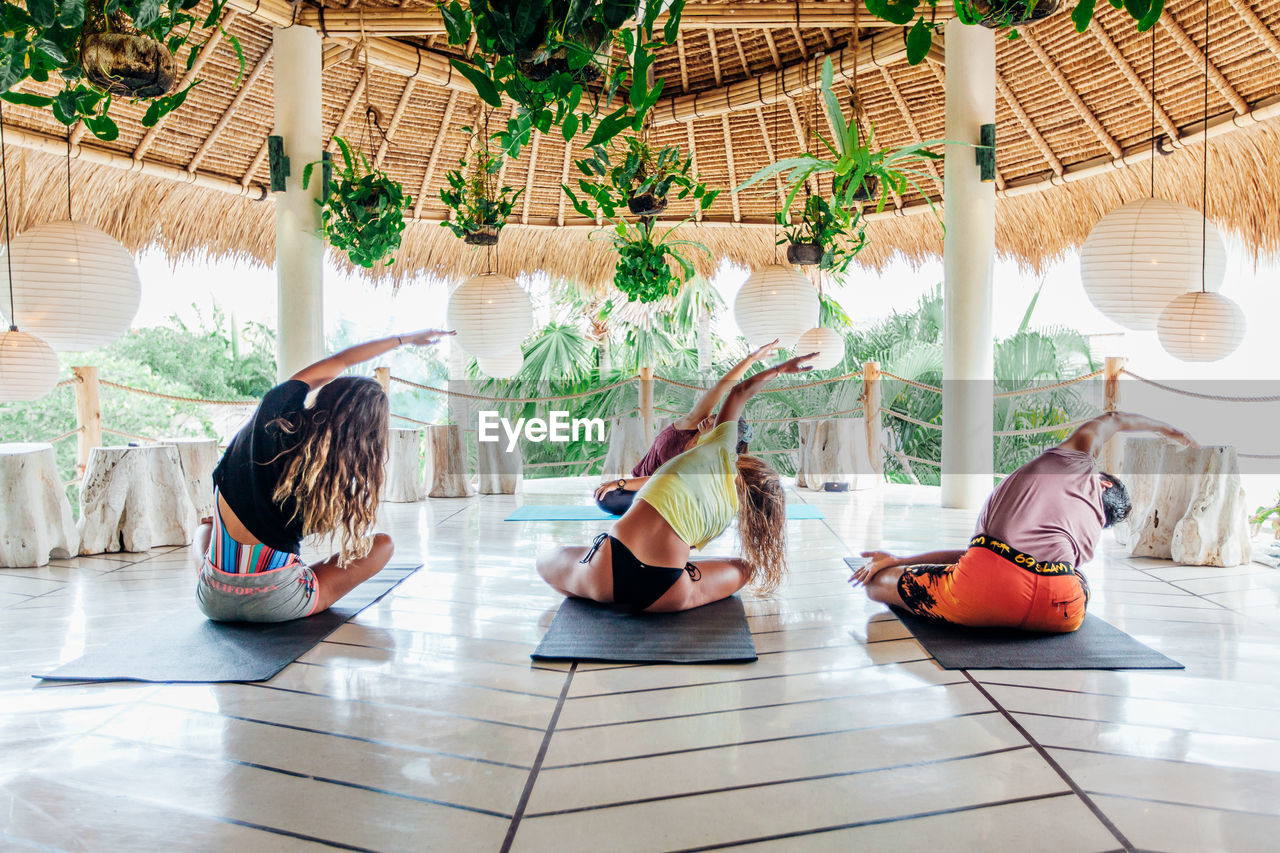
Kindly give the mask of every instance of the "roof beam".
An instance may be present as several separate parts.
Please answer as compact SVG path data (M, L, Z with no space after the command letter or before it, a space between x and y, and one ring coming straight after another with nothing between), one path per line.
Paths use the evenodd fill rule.
M691 119L686 125L687 142L689 149L689 154L691 162L691 170L695 175L697 172L697 158L694 127L694 123ZM695 204L695 222L701 222L703 218L703 210L700 204Z
M1038 131L1014 94L1001 76L997 74L996 79L997 91L1004 99L1022 127L1056 175L1061 176L1065 170L1063 165L1048 143Z
M1151 86L1144 85L1131 65L1125 58L1107 32L1100 21L1096 21L1094 26L1089 28L1112 61L1136 92L1148 106L1154 109L1156 119L1164 129L1171 139L1178 137L1178 129L1168 114L1161 106L1153 94Z
M732 146L728 113L720 115L730 183L730 195L732 202L734 221L741 221L741 212L738 194L732 191L738 184Z
M763 109L758 107L755 112L769 162L776 162L777 158L774 149L772 139L763 114ZM780 200L784 196L784 191L781 174L775 174L775 192ZM780 108L775 104L775 110Z
M782 68L782 63L780 54L777 48L776 42L770 30L765 29L763 33L774 64L775 68Z
M677 46L679 67L681 78L682 93L689 91L689 81L684 40L683 35L677 36Z
M561 185L567 185L570 171L570 166L572 159L572 146L571 142L565 142L562 168ZM563 190L558 196L557 226L561 226L564 224L567 195Z
M709 47L713 70L715 85L718 87L722 86L722 71L718 51L715 33L713 30L708 29L706 33L709 43Z
M543 135L539 133L533 135L529 151L528 166L524 191L524 199L521 216L522 223L527 224L531 202L533 185L536 175L536 168L540 141Z
M270 65L273 52L273 44L269 43L261 56L241 85L232 101L186 166L188 172L195 172L228 124L236 111L255 85L265 70Z
M808 150L808 141L805 136L799 117L797 108L794 100L789 98L786 102L789 111L793 129L799 150L803 152ZM810 192L815 193L819 192L819 185L816 177L810 176L807 181Z
M735 29L731 31L737 53L745 76L750 76L750 68L743 48L739 31Z
M348 97L347 102L334 130L325 146L325 150L330 151L336 146L335 137L344 137L348 125L358 106L362 104L364 99L367 76L362 74L358 79L354 89Z
M1079 96L1075 89L1029 29L1024 29L1019 40L1030 48L1043 65L1080 116L1115 160L1122 158L1122 151L1118 143L1105 129L1095 115Z
M890 92L901 114L904 124L911 135L913 142L923 141L923 137L920 133L917 125L900 90L888 69L880 67L881 76ZM940 192L942 189L942 181L932 160L926 160L925 164Z
M374 159L375 164L379 163L385 155L411 98L416 85L416 78L411 77L407 80Z
M1246 0L1227 0L1240 18L1250 27L1263 43L1276 57L1280 60L1280 40L1270 28L1261 20L1252 7Z
M1197 63L1198 67L1203 71L1207 64L1209 79L1237 113L1243 115L1249 111L1247 103L1212 62L1207 62L1203 51L1191 39L1169 10L1159 18L1161 23L1188 57Z
M454 91L449 94L440 126L436 132L431 152L414 206L414 218L420 218L425 198L444 147L444 137L448 132L454 110L458 101L458 92Z

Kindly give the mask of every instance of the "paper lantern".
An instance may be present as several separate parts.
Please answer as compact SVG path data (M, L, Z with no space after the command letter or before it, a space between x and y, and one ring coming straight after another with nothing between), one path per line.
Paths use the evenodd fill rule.
M137 312L142 288L132 254L106 232L85 223L63 220L39 225L12 238L11 257L15 313L23 330L37 336L56 351L78 352L106 346L128 330ZM0 293L8 293L9 266L0 261Z
M58 380L59 364L53 349L41 339L26 332L10 330L0 334L0 402L34 401L43 397L53 389Z
M1190 290L1201 290L1202 228L1204 236L1204 289L1218 291L1225 275L1226 255L1224 243L1216 227L1193 208L1161 199L1143 199L1117 207L1094 226L1081 249L1081 276L1088 299L1108 318L1131 330L1154 330L1161 313L1171 300Z
M511 352L498 357L477 358L477 365L481 372L493 378L500 379L508 379L513 378L519 374L524 362L522 350L518 347Z
M815 370L827 370L842 363L845 352L844 339L837 331L822 327L816 327L808 330L801 335L795 346L795 355L802 355L812 352L819 353L810 363Z
M470 278L457 287L450 296L447 311L447 325L456 332L456 340L463 350L479 358L495 358L509 354L513 348L517 348L533 327L532 300L513 278L495 273L484 273Z
M819 299L817 291L801 271L793 267L774 264L761 267L753 272L739 291L734 301L734 316L739 328L752 348L758 347L776 338L783 349L790 349L804 332L818 325L819 315Z
M1161 345L1172 356L1185 362L1208 362L1220 360L1235 351L1242 341L1246 328L1246 320L1242 310L1233 300L1220 294L1196 290L1182 295L1171 301L1160 316L1157 329Z

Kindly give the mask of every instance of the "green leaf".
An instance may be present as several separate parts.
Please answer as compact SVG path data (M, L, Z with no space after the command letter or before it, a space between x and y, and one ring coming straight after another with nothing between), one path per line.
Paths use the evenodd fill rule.
M78 119L77 96L75 89L66 89L54 96L52 105L52 110L56 119L63 124L69 126L75 123Z
M919 0L867 0L866 5L868 11L873 15L890 23L905 26L917 17L917 9L919 5Z
M1145 32L1151 29L1162 15L1165 0L1151 0L1150 7L1145 15L1140 18L1137 22L1137 29L1141 32Z
M47 29L54 24L57 13L57 8L55 0L27 0L27 9L32 19L39 27Z
M30 93L18 92L5 92L0 98L8 102L41 109L50 107L53 102L53 98Z
M448 36L449 43L453 45L462 45L468 42L472 32L472 28L470 16L456 0L448 4L442 3L438 4Z
M501 99L493 81L486 75L484 71L468 63L457 58L450 58L450 65L465 77L473 86L478 96L486 103L496 108L501 108Z
M69 61L59 46L47 38L38 38L32 45L33 49L49 58L53 62L57 65L66 65Z
M600 120L586 147L601 145L611 140L631 123L627 108L622 107Z
M160 0L135 0L131 5L133 22L138 29L145 30L158 20L161 6Z
M566 142L570 141L577 132L579 121L576 114L570 113L565 119L561 126L562 135Z
M119 129L116 123L106 114L99 116L84 116L83 120L86 126L97 138L107 142L115 141L119 135Z
M911 28L906 37L906 54L908 63L913 66L921 63L927 56L932 46L932 29L921 16Z
M68 29L79 29L83 25L85 17L85 5L84 0L62 0L58 13L58 21L59 25Z
M1092 20L1095 10L1096 0L1080 0L1072 11L1071 18L1075 26L1077 33L1084 33Z

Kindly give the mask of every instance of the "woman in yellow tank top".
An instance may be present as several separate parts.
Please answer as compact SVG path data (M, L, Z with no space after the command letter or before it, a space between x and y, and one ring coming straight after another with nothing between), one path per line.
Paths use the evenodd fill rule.
M637 611L673 611L690 609L728 597L753 581L763 593L775 589L785 574L785 497L777 473L759 458L737 452L737 422L747 403L773 376L806 372L812 353L783 362L738 383L727 396L714 426L695 446L667 462L648 478L629 478L627 487L640 489L632 505L607 534L602 532L591 546L565 546L538 559L537 570L548 583L566 596L583 597ZM706 558L691 562L690 555L721 534L736 517L744 553L742 558Z

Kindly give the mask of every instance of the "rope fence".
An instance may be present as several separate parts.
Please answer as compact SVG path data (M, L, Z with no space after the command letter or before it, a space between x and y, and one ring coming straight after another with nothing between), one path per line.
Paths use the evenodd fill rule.
M174 395L142 389L106 380L100 379L99 384L108 387L147 397L177 402L210 405L235 406L257 406L259 401L255 400L214 400Z
M63 433L53 438L47 439L44 442L50 444L55 444L70 437L78 435L84 431L84 427L81 426Z
M1192 398L1218 402L1249 403L1255 402L1264 403L1280 402L1280 395L1240 396L1209 394L1185 390L1138 375L1127 369L1122 369L1122 373L1129 376L1142 383L1176 394Z
M882 413L892 416L900 420L922 427L938 431L943 429L942 425L930 423L887 408L882 410Z
M504 403L536 403L575 399L597 395L637 380L638 376L621 379L592 390L561 395L553 395L534 397L524 397L506 398L472 394L451 389L444 389L416 382L392 375L390 380L414 388L443 395L465 399Z
M934 393L942 394L942 388L911 380L886 371L881 371L881 377L901 382L909 386Z
M137 441L143 441L153 443L162 443L157 439L149 437L137 435L106 427L102 427L103 432L128 438Z
M1094 379L1105 374L1106 370L1100 369L1081 376L1045 385L1000 392L996 392L993 396L998 399L1009 398L1054 390Z
M1032 435L1072 430L1088 422L1094 418L1090 417L1064 423L1017 430L993 430L993 435L1001 437Z

